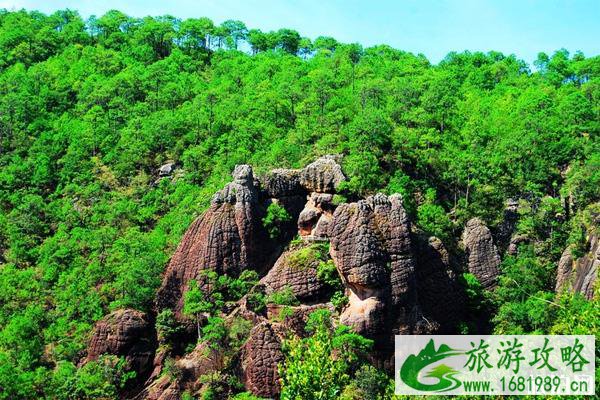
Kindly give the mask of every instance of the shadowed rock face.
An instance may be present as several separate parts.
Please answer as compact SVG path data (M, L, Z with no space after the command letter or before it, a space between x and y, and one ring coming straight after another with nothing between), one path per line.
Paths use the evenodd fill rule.
M241 366L243 373L243 381L246 388L256 396L272 398L278 397L280 390L278 368L279 364L284 361L284 357L281 347L282 342L275 329L274 325L267 321L257 324L251 331L249 339L244 346L241 357Z
M419 237L416 242L418 298L424 314L434 322L440 325L436 333L451 333L456 332L457 324L465 320L465 297L457 275L451 266L450 255L440 239L433 237Z
M333 198L333 194L317 193L312 192L309 196L305 206L298 218L298 232L303 238L321 240L326 240L328 236L329 227L331 223L335 207L332 203Z
M86 362L96 360L101 354L107 354L125 357L127 369L137 371L138 379L145 377L152 368L156 345L154 328L144 313L130 309L116 310L96 323L91 339L88 346Z
M500 257L497 249L495 245L490 231L486 225L478 218L473 218L467 222L462 239L467 257L467 263L468 271L477 277L485 289L492 289L496 287L499 274Z
M301 186L300 181L301 170L285 169L274 169L259 179L261 187L266 193L269 198L277 198L287 196L300 195L305 194L305 189Z
M567 248L562 255L558 265L556 283L556 291L569 290L580 293L589 300L593 299L594 292L594 288L600 264L600 241L598 235L591 235L589 242L589 252L575 260L572 255L570 248Z
M352 326L360 333L369 337L379 336L382 332L409 333L414 331L420 315L416 294L415 262L412 253L408 218L402 206L400 197L396 195L388 197L381 194L357 202L340 205L335 211L329 232L331 243L330 253L347 289L349 304L341 315L340 322Z
M236 167L233 174L234 180L214 195L210 207L204 214L194 221L185 234L178 248L169 263L156 299L158 309L172 308L179 314L183 305L183 295L187 288L189 280L198 278L200 270L209 269L218 273L236 276L242 271L249 268L260 270L264 265L271 250L269 242L261 222L261 211L258 201L258 192L254 185L253 174L250 166L242 165Z

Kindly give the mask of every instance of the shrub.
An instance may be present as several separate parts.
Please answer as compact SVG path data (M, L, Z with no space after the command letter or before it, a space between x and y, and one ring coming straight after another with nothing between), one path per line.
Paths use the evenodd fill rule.
M320 310L310 313L306 329L311 336L303 339L295 338L285 341L283 347L286 361L280 367L280 373L282 386L281 399L286 400L298 399L309 400L315 399L326 400L337 399L344 387L349 381L351 372L364 352L372 346L372 342L354 333L347 326L341 326L334 328L331 322L331 313L327 310Z
M317 278L334 289L339 290L343 289L342 282L333 260L329 259L329 260L320 262L317 269Z
M266 300L265 300L267 304L287 305L291 306L300 304L298 300L294 294L292 288L287 286L282 289L278 291L274 292L267 296Z
M281 235L283 226L286 223L290 222L292 219L291 215L287 211L284 207L274 202L272 202L268 207L265 217L262 220L263 225L267 231L271 239L277 238Z
M206 325L202 329L202 340L207 343L212 349L217 350L221 349L225 345L227 336L228 336L227 328L223 319L219 317L209 317Z

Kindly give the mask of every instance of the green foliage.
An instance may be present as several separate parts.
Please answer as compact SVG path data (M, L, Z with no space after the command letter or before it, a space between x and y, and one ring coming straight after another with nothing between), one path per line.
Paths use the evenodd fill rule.
M183 314L196 320L198 337L208 342L219 346L223 344L223 340L227 334L224 323L220 316L228 304L238 301L252 290L258 282L258 275L255 271L249 270L243 271L238 278L233 278L226 275L218 275L215 271L205 270L200 273L201 285L195 280L189 280L189 289L184 295L184 301ZM258 311L264 307L264 299L259 292L250 293L249 303L251 307ZM207 326L200 327L202 316L208 316Z
M183 371L180 366L178 366L175 359L171 358L167 358L163 364L162 373L169 377L170 381L175 381L181 379L183 375Z
M262 221L265 228L269 234L269 236L273 239L277 238L281 235L282 231L283 224L290 222L292 218L291 216L284 207L274 202L268 205L266 214Z
M340 276L334 263L330 258L326 261L321 261L317 268L317 278L322 282L328 285L335 290L339 290L343 289L343 287Z
M283 305L288 306L299 305L299 301L294 294L292 288L287 286L280 290L272 293L267 296L265 300L266 304L272 303L270 304Z
M181 332L181 328L175 318L173 311L169 309L165 309L157 315L155 325L159 342L162 344L171 343L175 336Z
M297 249L290 253L286 260L291 268L301 269L308 268L316 261L322 262L328 259L329 248L328 244L318 243L313 243L311 245Z
M318 310L309 315L306 330L312 335L304 339L294 338L284 343L285 361L280 373L282 386L281 399L337 399L350 379L351 370L356 366L362 353L371 347L372 342L350 331L348 327L343 326L333 327L331 323L331 314L326 310Z
M521 334L534 331L541 332L547 331L552 320L555 309L552 301L554 297L553 288L553 266L543 264L533 253L533 248L522 248L517 256L510 256L504 259L501 266L503 273L500 277L499 287L493 292L493 298L498 310L493 320L496 325L494 330L499 334Z
M251 330L253 326L251 322L247 320L242 318L236 317L230 323L228 330L228 336L229 342L232 348L237 349L243 345L248 337Z
M467 304L469 309L477 311L481 310L485 303L485 297L484 290L481 284L475 275L469 273L465 273L461 275L460 280L465 292L467 299Z
M389 379L385 372L381 371L370 365L366 364L360 367L356 372L352 381L344 390L339 400L378 399L383 399L385 394L386 388Z
M349 299L348 298L344 293L343 291L339 290L335 292L334 293L330 300L333 305L338 312L342 311L344 307L348 304Z
M251 393L247 392L243 392L238 394L237 394L231 399L234 400L263 400L263 399L253 395Z
M418 226L430 235L435 236L444 241L448 242L452 231L453 226L452 222L445 211L442 207L434 203L436 197L436 193L434 189L429 189L425 195L425 202L417 207L417 220Z
M222 318L218 317L209 317L205 326L202 327L202 340L206 342L209 346L215 350L221 349L228 335L228 332L226 327L225 322Z
M597 296L591 301L587 300L580 294L574 294L566 292L561 294L557 301L556 317L548 333L566 335L582 335L595 334L597 339L600 333L600 302Z

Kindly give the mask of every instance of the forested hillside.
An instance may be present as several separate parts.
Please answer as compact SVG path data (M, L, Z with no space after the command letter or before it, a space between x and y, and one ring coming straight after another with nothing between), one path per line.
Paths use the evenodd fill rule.
M541 53L533 66L504 53L451 53L436 66L423 57L383 45L367 48L322 36L312 41L289 29L263 33L234 20L217 25L205 18L180 20L169 16L133 18L116 11L85 21L74 11L60 11L50 15L25 11L0 11L0 399L114 398L128 375L98 362L80 365L95 322L115 309L130 308L153 314L155 296L168 261L190 223L208 207L212 194L228 182L236 164L251 164L256 174L276 168L300 168L326 154L339 154L346 181L340 185L340 195L348 201L378 192L399 193L417 231L441 239L454 255L461 256L460 236L467 221L477 216L495 232L500 232L507 200L518 203L517 233L525 238L519 251L502 258L500 286L492 293L484 293L468 273L463 283L470 289L472 306L492 310L488 329L498 333L540 332L598 334L598 294L591 301L572 293L555 294L556 268L567 245L577 258L588 252L588 238L597 234L600 209L600 58L560 50L549 56ZM159 167L172 162L177 169L167 177L159 177ZM463 333L468 332L473 321L466 321Z

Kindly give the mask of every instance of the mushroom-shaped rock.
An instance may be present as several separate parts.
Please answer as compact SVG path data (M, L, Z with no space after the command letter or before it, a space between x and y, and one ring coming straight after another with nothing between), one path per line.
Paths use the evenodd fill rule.
M340 322L350 324L360 333L366 334L389 331L398 334L413 332L420 312L416 300L415 264L412 252L408 217L402 205L400 195L395 195L388 197L381 193L355 203L341 204L334 213L329 232L331 243L330 253L347 289L349 304L342 314Z
M261 222L261 210L258 203L258 193L254 183L252 168L246 164L235 167L233 175L234 180L214 195L209 209L191 224L171 259L164 275L162 284L157 293L156 303L159 310L167 308L174 309L178 316L183 306L183 296L191 279L198 279L201 270L213 270L220 274L238 275L242 271L250 268L259 269L264 268L270 249L270 243Z
M152 368L156 345L155 334L152 325L144 313L130 309L123 309L112 312L96 323L88 346L86 361L96 360L101 354L107 354L125 357L127 370L136 371L138 379L145 377Z
M492 289L497 285L497 281L500 271L500 257L497 248L494 243L490 230L479 218L473 218L467 222L462 238L463 243L467 257L468 271L475 275L485 289Z
M265 286L267 295L268 294L290 288L298 300L303 303L313 303L325 300L330 291L329 287L317 277L317 269L320 263L328 256L326 247L321 244L301 244L303 245L293 247L282 254L268 273L261 281Z
M301 171L300 178L301 185L309 192L328 193L334 193L341 182L345 180L345 177L340 166L337 162L337 157L332 155L327 155L320 158L308 165Z
M284 356L281 348L282 343L274 325L267 321L257 324L251 331L249 338L243 348L241 356L242 379L246 389L257 396L271 398L278 397L280 390L278 368L279 364L284 361Z

